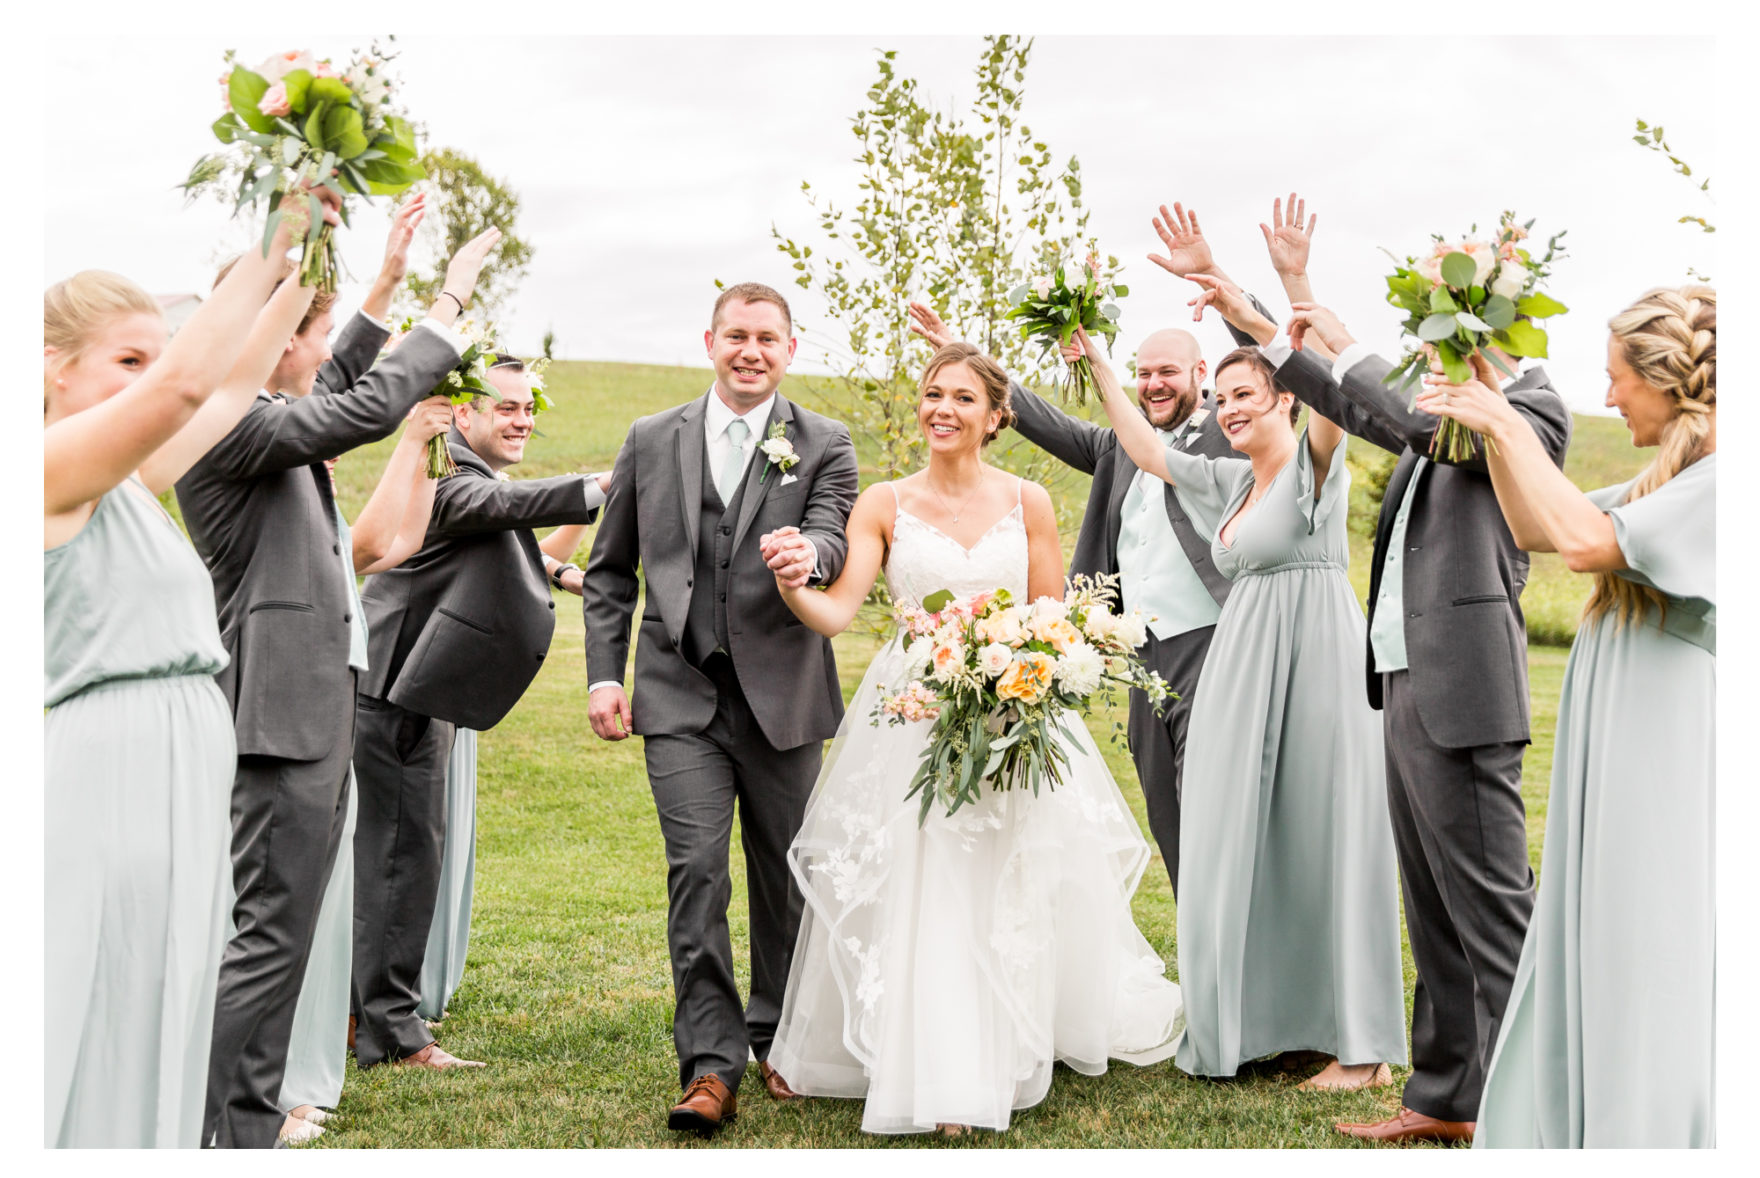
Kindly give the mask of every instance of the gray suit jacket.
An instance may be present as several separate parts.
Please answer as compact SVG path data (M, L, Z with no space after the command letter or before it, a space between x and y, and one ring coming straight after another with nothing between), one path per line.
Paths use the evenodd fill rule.
M631 702L634 730L642 735L699 733L714 717L717 696L712 681L680 653L692 595L704 480L704 414L711 391L692 402L639 420L632 427L615 463L613 481L585 573L584 611L589 682L624 681L630 646L630 630L643 581L646 586ZM733 533L727 612L729 649L742 689L767 741L785 750L833 736L844 713L831 642L804 626L784 604L759 550L758 537L783 525L796 526L815 541L819 555L819 584L836 580L847 554L845 527L858 490L858 465L845 425L792 404L778 393L769 422L782 422L800 460L787 487L774 469L756 489L748 485ZM761 450L750 461L764 462Z
M1414 476L1419 478L1405 539L1402 587L1409 674L1419 715L1431 740L1445 749L1530 740L1525 624L1519 599L1528 575L1529 558L1515 543L1502 516L1482 452L1458 465L1434 460L1418 471L1440 419L1409 407L1407 395L1381 383L1393 366L1378 356L1368 356L1346 371L1342 387L1332 379L1330 365L1302 351L1292 352L1277 374L1295 395L1348 432L1401 456L1385 492L1375 540L1369 596L1369 620L1372 627L1393 519ZM1572 416L1542 370L1534 367L1504 388L1510 403L1529 422L1552 459L1561 466L1572 430ZM1368 646L1365 681L1371 706L1382 707L1382 683Z
M369 577L361 593L369 628L369 670L360 683L361 694L388 700L405 709L482 732L500 722L533 680L547 655L554 629L554 604L534 528L592 522L599 512L586 508L585 491L589 476L576 474L522 481L500 481L454 429L448 446L459 471L439 482L424 546L398 567Z
M458 359L451 345L427 330L414 332L391 354L364 375L351 367L370 350L375 355L385 333L357 316L340 337L326 387L345 391L317 392L291 403L263 394L235 427L180 479L175 489L186 526L213 579L222 638L231 660L216 679L234 710L238 753L311 761L326 755L336 739L331 720L337 698L351 693L348 655L352 620L330 480L322 461L392 434L414 403L431 392Z

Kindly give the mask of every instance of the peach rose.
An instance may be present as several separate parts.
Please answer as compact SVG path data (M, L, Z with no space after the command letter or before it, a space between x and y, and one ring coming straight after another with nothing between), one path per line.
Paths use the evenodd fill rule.
M314 77L319 78L338 78L342 75L333 67L329 61L325 60L316 63L312 70Z
M976 627L978 636L987 643L1000 643L1010 645L1017 645L1024 640L1019 610L1014 607L1008 607L978 621Z
M1000 699L1016 699L1028 704L1037 703L1050 687L1055 667L1054 660L1049 656L1035 652L1027 652L1019 655L998 681L996 690Z
M1075 644L1081 641L1081 636L1074 626L1064 618L1050 617L1034 617L1030 627L1032 635L1037 640L1051 645L1060 653L1065 653Z
M272 84L278 81L295 69L304 69L309 72L314 70L315 64L309 51L297 50L274 54L254 71Z
M964 646L958 643L936 645L932 655L933 677L945 682L952 680L963 670L966 653Z
M267 90L258 104L258 110L263 114L270 117L284 117L292 112L292 108L284 83L278 81Z

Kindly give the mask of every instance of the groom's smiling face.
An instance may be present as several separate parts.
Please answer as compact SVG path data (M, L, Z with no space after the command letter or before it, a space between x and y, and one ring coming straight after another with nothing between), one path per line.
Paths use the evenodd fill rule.
M736 300L726 303L704 341L715 370L718 389L730 407L743 411L757 406L776 390L795 351L796 342L792 337L787 316L780 307L768 301L743 302Z

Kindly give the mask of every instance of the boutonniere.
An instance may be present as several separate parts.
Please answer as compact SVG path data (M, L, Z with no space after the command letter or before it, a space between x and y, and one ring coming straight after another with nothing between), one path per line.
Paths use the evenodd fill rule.
M800 461L790 441L785 437L785 427L783 422L777 421L772 426L765 441L758 446L766 456L767 462L760 479L761 483L765 481L772 466L785 474Z

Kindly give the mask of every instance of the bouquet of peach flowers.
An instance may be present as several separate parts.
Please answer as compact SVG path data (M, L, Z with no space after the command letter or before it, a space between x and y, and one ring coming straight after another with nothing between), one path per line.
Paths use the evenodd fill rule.
M882 693L872 721L899 724L935 721L906 798L921 795L920 825L938 798L949 815L975 799L983 781L995 789L1056 787L1067 764L1067 753L1052 736L1054 731L1072 743L1076 737L1066 725L1073 710L1089 711L1097 700L1111 703L1117 686L1142 688L1157 705L1170 696L1167 686L1135 653L1147 638L1141 615L1115 613L1116 574L1094 580L1078 575L1062 599L1044 597L1030 605L1016 605L1007 589L999 589L956 600L945 590L928 596L920 607L902 603L895 610L905 643L907 685L895 693Z

